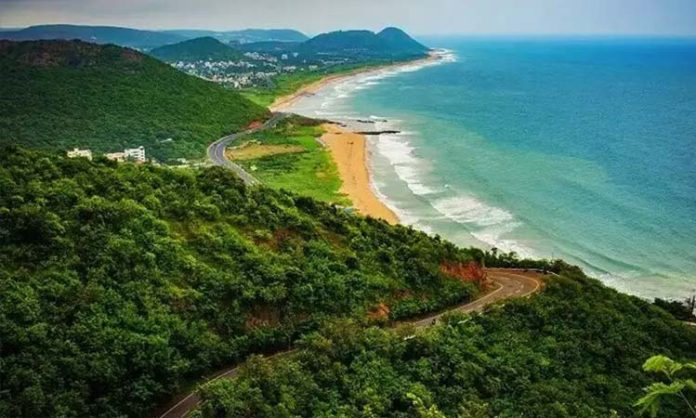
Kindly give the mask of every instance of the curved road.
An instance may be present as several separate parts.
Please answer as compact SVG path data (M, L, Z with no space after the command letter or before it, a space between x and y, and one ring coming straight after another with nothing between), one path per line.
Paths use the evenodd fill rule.
M225 151L228 145L232 142L243 136L274 127L279 122L288 116L288 114L277 112L268 120L258 127L249 129L245 131L225 136L214 142L208 148L207 153L210 160L215 164L232 170L248 185L256 185L261 183L241 167L227 159L225 155Z
M542 287L541 274L537 272L518 269L488 269L488 276L497 285L496 289L469 303L451 309L445 312L433 315L417 320L404 322L420 327L425 327L435 324L443 315L453 312L479 312L489 305L510 298L530 296ZM175 399L172 406L164 412L156 416L160 418L184 418L196 407L201 399L196 390L184 396ZM221 371L206 379L206 383L221 379L235 376L238 370L238 365ZM294 352L296 350L289 350L270 356L269 358L285 356Z

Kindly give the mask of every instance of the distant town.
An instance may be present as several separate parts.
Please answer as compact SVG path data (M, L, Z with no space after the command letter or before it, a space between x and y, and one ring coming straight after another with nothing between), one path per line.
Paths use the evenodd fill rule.
M279 75L301 71L314 71L320 68L343 63L345 60L313 60L303 59L298 52L277 54L278 56L256 52L245 52L242 59L221 61L209 60L185 61L181 60L169 63L175 68L186 73L211 81L222 84L226 87L238 89L252 87L273 85L273 78Z

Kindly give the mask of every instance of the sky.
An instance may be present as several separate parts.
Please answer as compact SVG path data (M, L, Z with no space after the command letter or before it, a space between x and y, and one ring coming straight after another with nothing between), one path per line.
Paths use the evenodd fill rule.
M631 34L696 36L696 0L0 0L0 27L19 27L47 23L67 23L124 26L147 29L197 28L201 29L294 28L311 35L331 30L356 28L377 30L387 26L398 26L416 35L461 34L580 34L621 35Z

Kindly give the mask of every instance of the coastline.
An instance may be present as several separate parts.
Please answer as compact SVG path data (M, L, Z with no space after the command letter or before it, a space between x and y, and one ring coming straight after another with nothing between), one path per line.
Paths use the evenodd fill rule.
M375 191L370 172L368 157L367 139L365 135L354 132L346 128L340 123L332 121L322 125L325 132L320 140L328 150L337 166L342 183L340 191L350 199L356 211L365 216L369 216L384 220L393 225L401 223L398 216ZM426 58L375 67L368 67L341 74L330 75L309 84L288 95L279 97L274 102L269 108L273 112L281 112L285 111L304 97L312 96L321 90L335 83L341 82L356 76L392 69L406 68L439 61L443 58L442 54L432 50Z
M321 138L322 142L329 151L337 167L342 183L340 192L346 195L351 201L353 206L360 214L384 220L393 225L399 224L399 218L378 196L373 189L370 173L368 167L367 143L365 135L358 134L347 130L335 123L327 123L321 126L325 132Z
M273 112L282 112L302 98L306 96L312 96L320 90L334 83L340 82L355 76L368 74L385 70L401 68L420 65L431 62L438 62L443 56L435 51L431 51L426 57L415 60L371 67L360 68L344 73L329 75L306 85L291 94L278 97L274 101L269 107L269 110Z

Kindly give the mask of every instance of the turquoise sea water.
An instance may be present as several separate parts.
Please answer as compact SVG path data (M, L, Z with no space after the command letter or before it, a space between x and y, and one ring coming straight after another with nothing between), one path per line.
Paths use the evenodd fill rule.
M376 189L406 223L464 245L495 247L527 256L563 258L618 289L646 297L685 297L696 292L696 40L636 39L470 39L439 38L426 40L430 46L446 48L452 52L441 64L362 76L334 85L297 104L294 111L346 122L363 130L399 129L401 134L370 136L370 164Z

